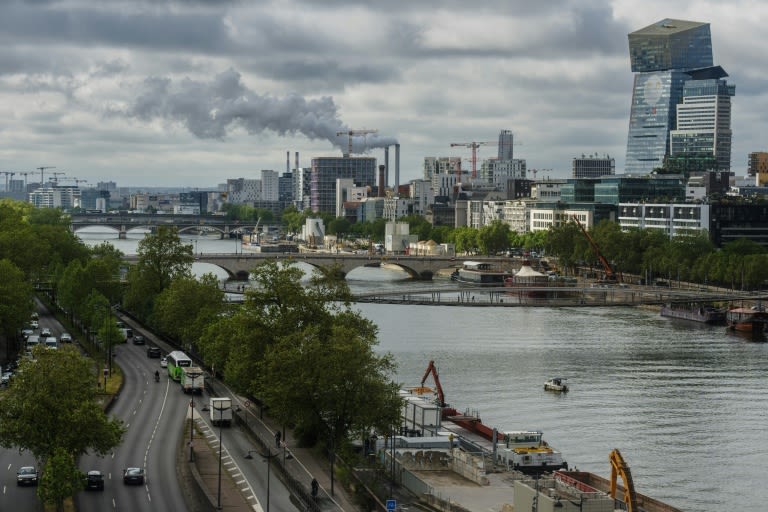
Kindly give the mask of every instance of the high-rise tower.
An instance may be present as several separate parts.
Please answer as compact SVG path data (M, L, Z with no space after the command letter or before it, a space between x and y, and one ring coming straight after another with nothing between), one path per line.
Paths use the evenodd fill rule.
M694 74L700 77L708 70L715 74L709 78L721 78L718 73L724 73L721 68L713 68L712 46L709 24L682 20L665 19L628 35L632 70L635 74L628 137L625 173L647 173L662 166L665 157L670 154L670 133L676 126L677 104L682 102L684 82L692 79Z

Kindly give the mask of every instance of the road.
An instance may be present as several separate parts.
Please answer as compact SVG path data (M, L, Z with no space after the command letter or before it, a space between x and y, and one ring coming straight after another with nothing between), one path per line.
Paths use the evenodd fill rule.
M127 430L120 446L104 458L89 454L80 458L80 471L99 470L105 475L105 491L81 491L75 497L75 506L81 512L175 510L186 510L185 498L178 477L179 449L185 450L185 428L189 422L190 396L183 393L178 383L170 379L165 369L160 367L159 359L147 357L146 346L129 343L114 347L115 361L123 370L124 384L109 413L123 420ZM205 436L209 445L217 449L220 435L224 437L223 478L234 478L243 492L255 507L275 512L294 511L295 507L290 500L290 493L274 473L268 471L265 453L256 449L248 435L238 427L212 427L204 408L208 402L208 394L195 396L195 436ZM36 465L30 453L19 454L17 450L0 450L0 466L2 478L2 494L0 498L0 510L43 511L34 487L17 487L16 472L23 465ZM142 467L145 471L145 483L139 486L125 485L122 480L122 470L127 467ZM38 306L40 329L48 327L57 339L63 331L62 325L41 306ZM145 335L150 345L158 344L165 354L170 348L140 326L133 325L134 329ZM155 382L154 373L160 371L160 383ZM181 460L187 461L187 453L181 453ZM216 389L226 389L220 383Z

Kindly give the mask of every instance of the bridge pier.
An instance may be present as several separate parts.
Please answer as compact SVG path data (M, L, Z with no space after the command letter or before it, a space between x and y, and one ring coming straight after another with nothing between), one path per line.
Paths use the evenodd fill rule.
M128 239L127 238L127 231L125 225L121 225L120 227L119 234L118 238L122 240Z

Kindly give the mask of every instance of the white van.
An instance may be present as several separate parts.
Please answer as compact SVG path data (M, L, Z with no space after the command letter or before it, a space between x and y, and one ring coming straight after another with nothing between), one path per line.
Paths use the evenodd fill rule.
M47 349L57 350L58 348L58 341L56 337L51 336L46 338L45 339L45 345Z

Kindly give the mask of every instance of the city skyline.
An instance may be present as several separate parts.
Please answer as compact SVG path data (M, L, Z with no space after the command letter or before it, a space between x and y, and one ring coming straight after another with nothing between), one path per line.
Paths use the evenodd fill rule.
M664 18L710 23L715 61L726 69L740 91L733 103L732 169L738 176L746 173L748 153L767 149L761 135L768 98L762 87L759 20L768 8L737 2L724 5L690 1L681 9L664 2L644 2L642 11L631 1L564 1L549 6L524 2L464 4L457 2L399 2L367 6L352 2L278 2L255 5L226 0L110 2L108 6L89 0L56 2L11 2L0 5L0 31L7 49L0 61L0 171L28 172L27 182L39 181L38 167L51 166L90 187L99 181L114 181L120 186L182 186L210 188L233 177L255 178L262 169L285 172L287 151L293 169L295 151L306 168L312 158L340 156L349 138L337 133L361 129L378 130L365 138L372 145L401 144L400 184L420 178L424 157L459 156L470 166L471 150L450 144L496 140L501 129L514 133L514 157L525 159L538 178L569 178L572 158L593 154L616 158L616 173L624 173L633 77L629 62L628 35ZM478 160L497 156L497 147L480 147ZM359 156L371 156L383 164L383 150L375 149Z

